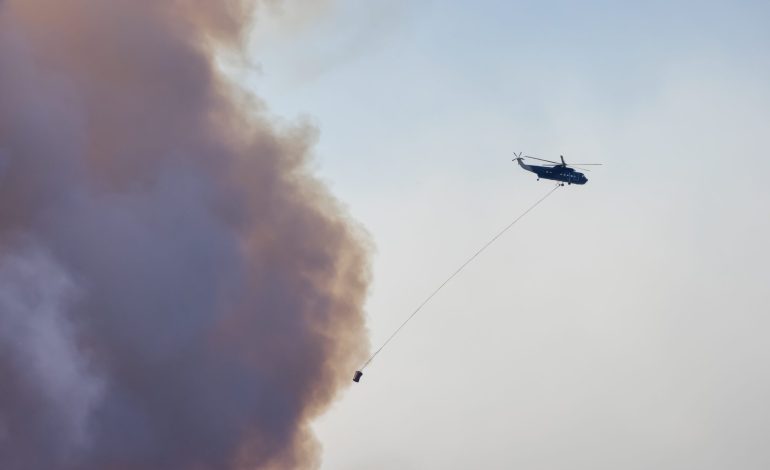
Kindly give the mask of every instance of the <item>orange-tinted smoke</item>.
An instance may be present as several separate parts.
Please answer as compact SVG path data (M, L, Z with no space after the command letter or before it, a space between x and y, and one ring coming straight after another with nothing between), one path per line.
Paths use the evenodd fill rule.
M110 470L316 468L319 448L308 426L350 382L350 371L365 358L368 349L362 310L369 280L367 250L360 231L305 166L313 130L276 128L264 115L257 100L232 85L216 71L216 53L239 54L250 24L270 2L187 0L0 0L0 330L0 469Z

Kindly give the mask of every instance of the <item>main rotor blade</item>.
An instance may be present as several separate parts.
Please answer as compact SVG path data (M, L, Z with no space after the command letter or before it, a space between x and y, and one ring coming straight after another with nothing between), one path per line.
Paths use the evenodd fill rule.
M577 165L590 166L600 166L604 164L599 163L581 163L575 164L569 163L566 165L571 166Z
M560 166L563 165L559 162L552 161L529 156L525 156L524 158L528 158L541 161L555 164Z

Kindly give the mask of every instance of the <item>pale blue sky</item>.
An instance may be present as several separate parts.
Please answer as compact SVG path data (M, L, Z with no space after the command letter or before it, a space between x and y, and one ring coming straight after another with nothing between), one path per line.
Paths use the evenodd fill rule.
M282 15L262 19L252 51L262 70L245 81L286 123L309 118L320 130L314 166L375 242L373 291L367 308L374 347L473 251L550 188L510 162L512 151L607 164L590 174L586 187L562 189L491 249L434 300L317 425L326 469L522 468L555 469L761 469L770 467L766 438L770 434L768 320L770 293L770 201L767 133L770 128L770 5L766 2L518 2L340 1L312 17L290 3Z

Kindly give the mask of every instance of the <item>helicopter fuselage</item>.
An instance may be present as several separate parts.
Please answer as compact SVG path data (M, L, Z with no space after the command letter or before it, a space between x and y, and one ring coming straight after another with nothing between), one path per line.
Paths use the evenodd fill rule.
M549 166L530 165L523 163L522 159L516 159L521 167L526 170L535 173L540 178L547 179L572 184L582 185L586 183L587 179L584 174L576 171L572 168L563 165Z

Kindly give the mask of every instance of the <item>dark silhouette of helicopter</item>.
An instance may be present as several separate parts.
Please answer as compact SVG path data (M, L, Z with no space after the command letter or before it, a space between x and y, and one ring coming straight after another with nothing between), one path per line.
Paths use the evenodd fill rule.
M515 155L514 161L518 161L519 165L526 170L534 173L540 178L552 180L560 182L562 187L565 183L583 185L588 181L584 174L576 171L571 167L567 165L563 157L560 154L561 163L543 159L527 156L522 156L521 152ZM532 159L550 163L550 165L528 165L523 162L524 158ZM579 164L582 165L602 165L597 163ZM586 171L590 170L576 166L574 167Z

